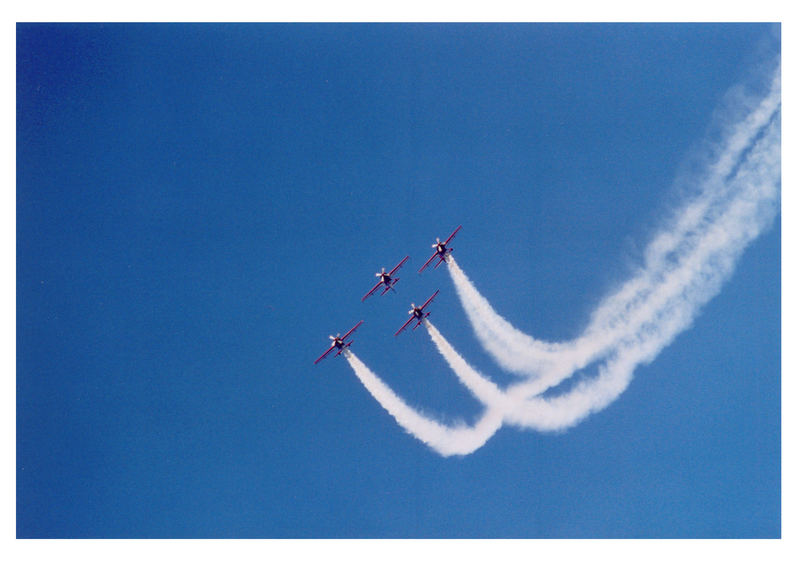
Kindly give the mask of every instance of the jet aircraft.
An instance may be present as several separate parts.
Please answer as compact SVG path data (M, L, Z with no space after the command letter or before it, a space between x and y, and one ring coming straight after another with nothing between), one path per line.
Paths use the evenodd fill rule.
M374 274L381 279L362 299L362 303L383 285L385 286L380 295L383 295L390 290L395 291L393 286L394 286L400 278L392 277L403 265L409 258L407 255L403 260L394 267L388 274L383 267L381 272Z
M334 355L336 356L340 355L344 351L351 345L353 341L345 342L345 340L365 321L361 320L343 336L336 335L335 337L331 335L329 337L333 342L328 350L313 363L316 364L328 355L332 351L337 348L339 351Z
M426 312L423 312L424 308L434 299L439 292L438 288L435 293L421 306L417 307L412 302L411 306L412 308L408 313L410 317L400 329L395 334L395 336L399 335L412 321L417 320L417 324L413 327L415 329L430 315L430 311Z
M439 260L434 267L438 267L443 261L444 263L451 252L452 254L453 248L448 248L447 245L461 228L460 224L453 233L442 243L437 236L436 241L432 246L435 250L434 254L427 260L420 269L419 274L438 256Z

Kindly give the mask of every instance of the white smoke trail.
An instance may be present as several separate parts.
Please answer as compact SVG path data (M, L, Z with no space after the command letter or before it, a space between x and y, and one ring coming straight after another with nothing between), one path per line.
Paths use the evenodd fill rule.
M486 378L466 362L462 356L458 354L452 346L427 318L423 323L437 348L459 379L473 394L479 400L486 405L491 405L501 410L506 410L502 407L505 395L493 382Z
M578 423L587 416L608 406L626 389L637 366L649 362L682 331L689 327L700 307L717 294L723 283L731 274L741 252L774 218L779 189L779 126L776 119L753 146L731 182L737 197L726 204L713 223L707 226L704 233L648 293L642 304L631 308L631 315L645 317L627 321L634 329L615 331L616 340L598 368L596 377L579 383L571 390L553 398L536 396L550 386L563 380L561 369L544 370L542 377L510 387L505 394L464 362L435 329L429 328L432 338L464 384L485 404L504 413L504 421L518 426L544 431L562 430ZM466 297L465 309L470 306L473 315L484 313L488 304L469 283L455 262L450 262L460 296ZM492 318L490 310L487 324L495 329L494 335L506 336L495 348L517 343L502 332L504 319ZM565 348L560 352L566 355L576 353ZM512 339L520 333L511 327ZM559 355L552 347L547 353Z
M678 307L687 308L690 316L716 293L743 249L774 218L780 182L780 108L779 85L776 81L768 94L733 132L723 145L726 149L709 168L699 197L687 204L671 225L655 237L646 252L646 265L637 275L599 305L584 333L573 341L559 343L550 343L537 340L515 328L493 310L486 299L482 297L453 259L449 261L449 270L461 302L480 342L505 370L540 381L531 385L531 393L538 387L539 392L562 381L576 371L614 352L615 346L638 332L665 308ZM705 282L686 294L699 279Z
M624 351L599 369L599 375L594 380L581 382L571 391L554 398L531 397L526 385L520 384L503 391L469 365L462 357L431 323L427 322L426 327L437 348L461 381L473 394L492 411L503 415L503 419L510 424L545 431L560 430L576 424L588 415L605 407L624 391L630 381L633 369L637 362L652 355L652 343L648 346L643 342L626 347Z
M453 426L445 426L422 415L410 407L399 397L360 360L349 350L345 350L344 355L354 372L365 387L384 409L392 415L400 426L437 452L444 456L469 454L481 447L502 426L502 414L495 409L487 409L479 420L472 426L463 425Z
M627 388L637 367L650 361L681 332L690 326L702 306L718 293L747 245L772 223L777 212L780 195L780 83L777 69L767 94L757 102L742 104L746 116L729 129L701 174L697 177L697 194L675 212L669 224L657 233L645 250L643 267L616 291L601 301L582 334L574 340L558 343L539 341L515 328L492 308L451 256L447 266L462 305L481 345L504 369L527 379L503 389L469 365L429 321L424 322L433 343L462 382L487 409L475 425L445 426L412 410L348 350L344 355L363 384L400 425L442 455L467 454L481 447L504 423L548 432L568 428L609 405ZM581 381L556 397L546 397L541 394L592 364L597 364L595 377Z
M620 347L624 348L635 342L646 351L637 362L651 359L674 339L677 334L689 327L702 306L715 296L732 273L736 262L745 248L773 220L779 193L780 172L779 161L779 129L776 121L752 149L751 158L743 164L732 183L736 184L737 198L727 204L718 217L676 263L674 267L664 272L642 300L626 310L627 318L621 318L618 326L588 331L581 341L587 350L577 350L581 357L571 360L578 370L597 357L619 354ZM528 395L534 395L563 380L565 376L564 371L558 370L521 386ZM627 358L635 356L635 350L626 354Z
M449 264L449 269L463 306L482 345L505 368L531 377L527 381L510 387L505 397L498 397L496 385L491 394L476 392L495 384L462 379L477 397L489 405L504 411L506 422L540 430L560 430L576 424L590 414L606 407L626 389L637 366L650 361L682 331L689 327L700 308L718 293L744 249L765 228L771 224L777 211L780 181L780 103L774 89L744 122L748 127L737 127L726 145L730 150L721 154L699 199L690 202L676 218L677 230L659 234L648 248L646 269L601 304L583 335L571 342L549 343L536 340L518 330L497 314L475 288L453 259ZM536 396L594 361L600 361L595 378L581 382L569 391L552 398ZM716 193L712 188L719 182L723 184Z

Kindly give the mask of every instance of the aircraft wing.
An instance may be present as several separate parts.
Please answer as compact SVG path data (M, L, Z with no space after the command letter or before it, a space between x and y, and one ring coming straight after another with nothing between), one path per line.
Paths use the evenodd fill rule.
M417 318L412 315L404 324L395 334L395 336L399 335L402 331L406 329L409 324Z
M344 340L358 328L358 327L365 321L361 320L343 336L341 337L343 341Z
M457 232L461 229L461 225L459 225L453 233L448 237L444 243L446 245L453 239Z
M434 252L434 253L425 263L420 269L418 272L421 273L431 262L438 254L438 252Z
M382 281L379 281L368 293L363 296L361 301L363 302L377 290L383 283Z
M437 289L435 293L420 307L420 310L423 310L436 296L439 292L440 290Z
M315 360L314 364L316 364L327 356L332 350L336 348L336 346L335 345L331 345L331 347L323 354L316 360Z
M396 273L396 271L400 269L403 265L409 258L407 255L404 259L389 272L389 275L392 276Z

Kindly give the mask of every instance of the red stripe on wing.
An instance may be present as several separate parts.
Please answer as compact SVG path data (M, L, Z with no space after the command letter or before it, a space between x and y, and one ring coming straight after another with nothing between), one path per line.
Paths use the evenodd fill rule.
M379 281L363 298L362 296L362 302L363 302L370 296L381 286L383 282Z
M407 328L407 327L416 317L413 316L407 320L404 324L395 334L395 336L399 335L403 330Z
M435 293L425 302L420 309L421 310L423 309L436 297L440 290L437 289Z
M343 341L344 340L358 328L358 327L365 321L361 320L351 329L343 336L341 337Z
M314 364L316 364L327 356L336 346L334 345L332 345L327 351L316 360L315 360Z
M409 258L409 256L406 256L399 264L392 269L389 273L390 276L393 276L396 271L400 269Z
M421 273L430 263L438 254L438 252L434 252L434 254L426 261L424 265L420 268L419 273Z
M461 228L461 225L459 225L456 229L446 240L444 244L447 245Z

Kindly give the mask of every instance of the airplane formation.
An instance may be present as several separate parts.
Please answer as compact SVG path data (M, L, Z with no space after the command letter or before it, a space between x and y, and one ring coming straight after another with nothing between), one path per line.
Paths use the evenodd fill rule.
M400 278L394 276L400 268L410 259L407 255L393 268L388 273L384 268L374 275L380 279L362 298L362 303L377 291L382 288L380 295L385 295L389 290L396 292L394 286ZM422 273L431 263L434 259L438 258L434 268L447 261L449 255L453 252L453 248L447 246L461 228L460 224L445 241L441 241L438 237L432 246L435 250L432 256L423 264L417 273ZM416 306L412 301L411 308L408 312L410 316L395 334L396 337L413 322L418 321L412 330L416 330L431 313L425 309L439 293L438 288L429 299L420 306ZM326 357L334 350L339 349L334 357L340 355L352 344L353 340L346 342L347 338L365 321L361 320L352 328L343 335L328 336L332 342L330 346L313 364L316 364Z

